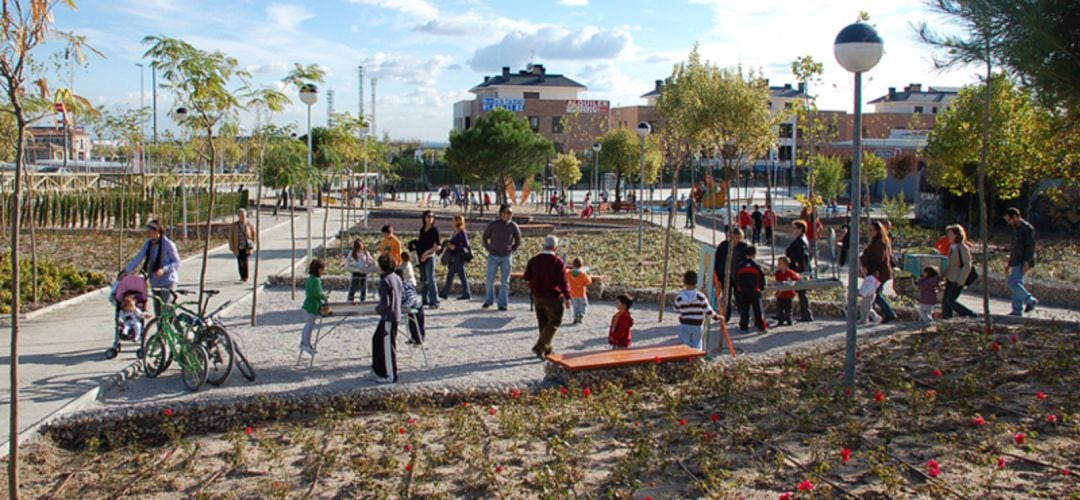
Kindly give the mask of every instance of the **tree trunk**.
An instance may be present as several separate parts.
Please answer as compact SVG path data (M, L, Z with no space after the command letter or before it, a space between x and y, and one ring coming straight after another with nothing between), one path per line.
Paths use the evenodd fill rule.
M212 224L214 216L215 190L215 166L214 162L216 151L213 136L212 126L207 126L209 154L210 159L208 187L208 210L206 221L199 282L199 312L202 313L205 285L206 273L208 265L208 253L210 245L211 237Z
M621 171L617 171L616 174L615 197L615 204L612 211L618 213L620 207L622 199L621 192L622 194L622 175Z
M14 174L14 186L12 199L11 268L12 279L11 290L12 294L10 344L10 403L8 469L8 483L9 499L19 499L19 352L18 345L20 326L20 304L19 241L19 227L21 216L22 185L21 178L26 166L23 158L26 122L22 115L23 111L17 89L12 89L9 85L9 91L17 124L16 151L16 170Z
M992 64L990 60L990 51L989 40L984 35L986 53L987 57L982 141L978 173L978 186L980 214L980 225L983 257L982 268L983 281L982 285L984 326L986 333L990 333L992 326L990 311L988 268L988 250L989 240L988 205L986 183L986 164L990 139L989 132L991 121L991 106Z
M328 202L324 208L324 218L322 228L322 241L321 258L325 261L327 257L326 253L327 251L327 229L329 214L329 204ZM322 186L319 185L315 195L318 197L320 207L322 204Z
M260 148L258 183L256 195L255 212L255 227L256 231L255 238L255 254L252 283L252 301L250 319L251 326L256 326L257 320L257 309L259 285L259 269L261 249L261 206L263 190L263 164L264 150Z

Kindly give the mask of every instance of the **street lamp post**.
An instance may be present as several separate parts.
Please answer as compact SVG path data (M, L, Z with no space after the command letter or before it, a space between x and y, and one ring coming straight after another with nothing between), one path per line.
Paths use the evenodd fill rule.
M312 135L311 130L311 111L312 105L318 101L318 87L311 83L307 83L300 88L299 95L301 102L307 106L307 145L308 149L307 162L308 168L306 182L306 216L307 220L306 241L307 260L310 262L312 258L312 211L313 207L312 202L312 186L311 186L313 163Z
M144 100L145 67L143 63L135 63L140 69L140 150L140 170L145 173L145 150L142 139L145 137L145 123L141 113L145 109Z
M363 168L363 174L361 194L361 204L363 208L363 223L365 229L369 227L369 217L367 200L368 182L368 156L370 152L368 148L368 138L370 134L370 125L366 125L360 129L363 136L364 157Z
M182 164L180 177L181 181L182 215L183 219L183 237L185 241L188 239L188 224L187 201L186 176L187 175L186 156L181 149ZM182 125L188 114L187 108L183 107L179 107L174 110L173 115L176 122ZM181 134L181 141L183 137Z
M641 139L640 168L640 192L641 194L637 200L639 215L639 225L638 246L639 256L643 250L643 209L645 177L645 162L646 140L651 131L651 125L647 122L642 121L638 124L636 130Z
M594 190L592 196L592 202L597 206L599 206L599 195L600 191L599 178L599 156L603 146L597 142L592 147L594 154L594 170L593 181ZM598 217L598 210L593 210L593 216L594 218Z
M852 213L849 231L850 246L857 253L848 253L852 256L857 255L860 240L859 231L859 215L861 208L861 169L862 117L861 102L862 96L861 79L862 73L868 71L878 64L883 54L883 42L877 32L868 24L857 22L844 27L837 36L834 43L834 54L838 63L848 71L854 73L854 107L853 154L851 180ZM858 297L858 258L849 257L846 347L844 378L845 386L853 391L855 384L857 303Z

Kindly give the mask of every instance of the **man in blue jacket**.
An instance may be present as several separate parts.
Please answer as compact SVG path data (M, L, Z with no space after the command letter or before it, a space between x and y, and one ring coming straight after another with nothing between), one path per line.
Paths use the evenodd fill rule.
M1019 209L1012 207L1006 210L1004 218L1007 223L1014 228L1014 235L1011 246L1009 260L1006 267L1006 273L1008 277L1008 285L1012 293L1012 309L1010 315L1015 316L1021 316L1034 310L1039 302L1025 287L1025 275L1035 264L1035 235L1033 226L1021 217L1021 213Z

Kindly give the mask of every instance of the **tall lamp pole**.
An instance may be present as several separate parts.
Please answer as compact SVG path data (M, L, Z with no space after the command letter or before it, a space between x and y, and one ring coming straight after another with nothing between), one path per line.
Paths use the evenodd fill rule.
M598 208L599 204L599 195L600 191L599 180L599 156L603 146L598 142L591 147L594 153L594 170L593 181L594 191L592 195L592 201ZM598 217L598 210L593 210L593 216L594 218Z
M645 184L645 162L646 140L651 131L651 125L647 122L642 121L637 126L636 130L641 139L640 168L640 197L636 201L638 205L639 217L638 251L640 255L643 250L643 207Z
M860 239L859 232L859 217L861 206L862 111L861 106L862 95L861 80L862 73L868 71L878 64L883 54L883 42L874 28L862 22L856 22L842 29L835 39L834 46L834 54L838 63L848 71L854 73L854 109L853 154L851 180L852 214L850 228L850 244L856 253L851 255L857 255ZM858 263L859 259L850 257L848 271L846 353L845 357L844 380L845 386L853 391L855 384L856 352L857 337Z
M317 86L311 83L307 83L300 88L299 95L300 99L307 107L307 145L308 151L307 160L306 199L306 216L307 220L306 243L307 259L309 263L312 258L312 196L313 158L311 123L311 108L318 100L318 90Z
M186 178L187 172L186 155L182 148L181 150L182 164L180 173L181 185L182 210L183 224L183 237L186 242L188 238L188 222ZM179 107L174 110L173 115L175 121L182 126L188 115L188 111L186 107ZM181 134L180 138L182 143L183 137L183 130L181 127Z
M144 99L145 101L145 67L143 63L135 63L140 69L140 149L139 155L140 166L140 170L145 173L145 149L143 145L145 136L145 122L141 113L145 108Z

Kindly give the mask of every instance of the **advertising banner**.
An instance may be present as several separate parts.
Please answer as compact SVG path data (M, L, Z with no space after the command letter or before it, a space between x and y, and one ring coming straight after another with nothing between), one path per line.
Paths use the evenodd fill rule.
M609 110L609 101L603 100L568 100L566 111L568 113L595 114L606 114Z
M484 98L482 101L482 110L485 112L489 112L495 109L505 109L514 112L523 112L525 107L525 99Z

